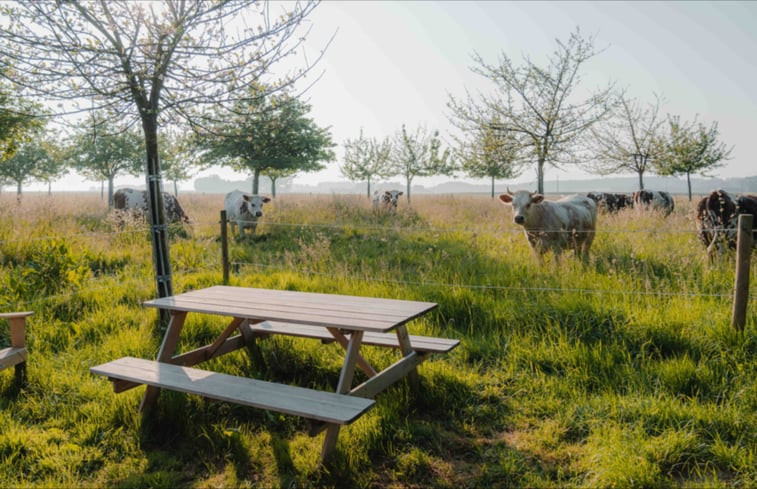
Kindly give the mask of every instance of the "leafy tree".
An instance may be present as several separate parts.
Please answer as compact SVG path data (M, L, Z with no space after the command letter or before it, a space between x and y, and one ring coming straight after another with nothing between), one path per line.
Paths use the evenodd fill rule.
M144 151L143 140L137 131L130 129L123 129L116 125L113 118L105 114L91 113L89 121L82 123L72 138L72 142L66 152L70 166L89 179L97 181L107 181L108 185L107 195L109 208L113 208L114 179L118 176L124 174L139 175L143 168Z
M519 146L517 140L511 137L507 133L496 129L501 124L496 123L482 126L472 133L472 137L466 140L458 140L458 152L461 163L461 169L469 176L475 178L491 178L491 198L495 197L495 179L515 178L522 172L522 164L519 160Z
M48 196L52 191L52 182L66 174L69 170L68 162L66 160L65 149L59 144L60 138L57 132L47 133L47 137L41 140L40 144L47 153L49 157L42 160L35 175L38 180L47 183L48 187Z
M46 167L50 164L48 160L52 158L48 152L46 146L39 138L32 138L19 144L12 156L0 165L0 176L3 180L10 181L16 184L17 198L20 201L22 193L22 186L27 183L36 179L43 175Z
M340 167L341 174L352 181L367 181L367 197L371 199L371 182L374 177L385 178L390 175L390 159L392 148L391 141L387 138L380 142L376 138L371 139L365 138L361 127L360 136L354 140L347 139L344 144L345 148L344 163Z
M614 102L612 84L583 100L576 100L574 93L581 81L579 70L585 63L596 55L593 38L583 38L578 28L565 43L557 39L557 50L550 56L546 66L539 66L526 56L523 66L516 66L507 54L502 53L498 64L487 64L479 54L474 54L474 72L487 78L493 82L497 91L497 95L487 96L481 95L479 100L475 100L469 93L465 101L458 101L451 97L448 103L454 124L469 130L475 129L483 123L488 124L492 115L502 121L500 126L495 128L516 136L521 147L528 150L536 162L538 192L543 193L544 169L545 163L556 167L560 164L576 164L581 146L581 136L596 122L604 118Z
M40 129L45 124L35 114L40 112L40 107L13 94L10 87L0 84L0 162L12 156L27 133ZM0 79L9 68L0 68Z
M717 121L708 128L700 122L682 123L679 116L674 116L667 118L670 132L666 139L660 141L661 150L664 154L655 163L656 172L661 175L686 175L688 188L688 199L692 200L690 174L699 173L705 176L706 171L723 165L722 161L729 159L733 148L727 148L723 142L718 141L719 134Z
M333 144L329 129L318 127L313 120L307 117L311 106L286 94L265 96L264 92L256 90L251 94L251 98L238 103L240 116L232 116L201 133L198 140L200 146L206 150L202 157L209 164L227 165L238 171L248 172L253 176L252 193L258 194L260 174L274 170L317 171L324 167L323 162L334 160Z
M657 143L664 120L659 118L660 98L655 94L656 101L645 108L636 100L629 100L622 94L619 99L619 104L613 112L612 116L605 121L592 127L591 133L593 137L595 154L595 162L589 165L602 176L627 171L632 171L638 175L639 189L644 189L643 176L646 171L650 169L650 165L661 157L660 147Z
M277 196L276 195L276 182L280 179L286 179L293 176L298 172L294 169L276 169L272 168L265 171L265 175L270 179L271 183L271 192L273 197Z
M200 164L199 158L196 158L191 136L179 136L175 134L167 133L162 139L162 144L160 144L160 155L163 166L162 170L164 175L167 180L173 182L174 191L174 195L178 197L178 182L185 181L191 178L193 169Z
M388 175L402 175L406 181L406 195L409 204L411 197L411 190L412 180L416 177L425 177L439 175L452 175L456 168L449 149L441 150L441 143L438 130L431 134L423 127L419 126L413 134L408 133L403 123L401 130L396 134L391 159L392 165Z
M317 5L313 2L276 3L273 9L267 2L251 0L227 1L205 1L165 0L159 3L124 0L98 1L69 0L4 3L0 6L8 21L0 24L0 37L4 56L0 63L1 76L11 79L20 91L50 100L62 101L63 110L77 109L79 100L94 101L94 109L109 108L121 120L140 124L144 135L145 159L144 167L149 195L150 223L157 291L160 298L173 294L169 249L164 216L157 129L174 118L200 125L208 122L206 117L231 114L239 98L248 97L250 86L258 84L263 76L269 76L273 65L297 52L305 38L298 33L300 24ZM286 71L280 79L271 80L271 87L278 89L292 84L311 68L306 64L305 68ZM3 70L13 64L13 71Z

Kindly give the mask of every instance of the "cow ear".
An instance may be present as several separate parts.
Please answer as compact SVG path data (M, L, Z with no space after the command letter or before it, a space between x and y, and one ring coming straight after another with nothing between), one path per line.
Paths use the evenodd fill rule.
M247 194L242 194L242 197L244 201L249 202L250 200L250 196Z
M389 191L385 191L385 193L384 191L385 195L391 196L391 192Z
M531 202L535 204L541 203L544 199L544 195L540 194L536 194L532 196Z
M262 201L263 203L267 203L271 201L271 198L267 197L262 197Z
M400 190L397 194L398 196L403 195L403 192L401 191Z
M510 195L506 194L503 194L499 195L499 197L500 201L504 204L511 204L512 202L512 198Z

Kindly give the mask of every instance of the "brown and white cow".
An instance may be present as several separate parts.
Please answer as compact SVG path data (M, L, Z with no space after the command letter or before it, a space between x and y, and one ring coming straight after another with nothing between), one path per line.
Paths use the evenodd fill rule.
M547 201L542 194L520 190L513 193L508 188L508 193L498 196L502 203L513 208L513 221L517 224L523 226L526 237L534 253L541 262L545 253L551 250L557 262L563 250L567 248L572 249L584 261L588 260L590 247L595 236L597 213L597 207L594 201L585 196L574 195L555 201Z
M619 193L597 192L588 192L587 197L591 199L596 203L599 210L603 210L610 213L614 213L626 208L633 208L633 199L630 195Z
M742 195L734 197L727 192L719 189L711 192L697 203L696 214L696 222L699 238L706 247L708 257L712 260L716 254L723 252L727 248L736 249L738 218L740 214L750 214L757 217L757 196L749 195ZM757 246L757 228L753 228L753 247Z
M240 238L246 235L246 230L249 230L249 237L253 236L255 232L259 218L263 216L263 204L267 203L271 201L269 197L246 193L238 190L226 194L224 201L224 208L231 226L232 235L235 231L235 227L237 227L237 234Z
M674 201L670 193L663 191L640 190L633 193L633 206L640 212L647 210L652 210L660 212L666 217L672 213L674 209Z
M147 217L149 210L149 198L146 190L140 190L129 188L124 188L116 191L113 196L114 204L114 208L121 212L130 212L143 218ZM162 192L164 212L165 218L168 223L175 223L179 222L189 224L190 220L179 203L176 197L166 192Z
M376 190L372 198L372 208L374 211L393 212L397 211L399 197L403 195L403 191L393 190L380 191Z

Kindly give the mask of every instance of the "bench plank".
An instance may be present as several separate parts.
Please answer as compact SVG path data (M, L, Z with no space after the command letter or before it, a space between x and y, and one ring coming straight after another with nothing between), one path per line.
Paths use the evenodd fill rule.
M278 334L316 339L327 341L334 341L333 337L326 328L321 326L298 324L275 321L266 321L250 325L251 330L259 333L272 334ZM434 353L447 353L459 345L460 341L456 339L452 339L413 335L409 335L410 342L414 351ZM392 333L365 332L362 343L366 345L399 348L400 346L396 334Z
M125 357L89 369L94 373L116 379L147 384L151 386L189 393L220 400L336 424L348 424L356 419L374 404L373 400L328 392L240 377L197 369L130 357Z
M0 350L0 370L3 370L12 366L20 364L27 360L27 351L25 347L19 348L10 347Z

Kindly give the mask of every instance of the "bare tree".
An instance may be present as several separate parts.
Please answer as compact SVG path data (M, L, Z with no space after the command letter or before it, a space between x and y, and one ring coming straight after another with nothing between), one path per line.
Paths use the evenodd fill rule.
M525 56L523 66L515 66L509 56L502 52L498 64L488 64L477 53L473 55L474 64L472 71L489 79L495 84L496 94L491 96L479 95L479 100L475 100L469 92L463 102L450 97L448 104L457 125L466 124L472 127L482 124L489 124L493 116L502 121L495 129L505 131L518 137L520 146L529 151L536 162L538 192L543 193L544 171L545 163L557 167L561 164L576 164L581 146L580 138L593 124L606 116L614 101L612 84L581 100L576 100L575 91L581 81L579 70L584 64L598 53L594 48L594 37L584 38L578 29L564 42L556 39L558 47L549 58L547 66L541 67Z
M0 24L0 39L3 44L3 56L0 60L0 75L10 79L22 93L46 99L69 101L64 106L76 110L80 100L92 101L93 109L108 108L125 121L142 125L146 150L145 171L150 200L150 221L158 297L172 296L172 281L167 234L163 212L161 172L158 147L158 128L175 118L202 126L207 116L229 115L239 99L249 96L250 87L258 85L265 76L271 77L271 65L297 52L305 37L297 28L317 4L296 2L272 4L278 12L272 12L269 3L250 0L206 2L202 1L166 0L159 2L137 2L124 0L68 1L41 0L2 5L4 19ZM279 88L290 85L309 70L307 66L284 73L275 80L264 80L268 85Z
M347 139L344 144L345 148L344 162L340 167L340 173L350 180L357 181L363 180L367 182L367 197L371 199L371 182L374 177L383 178L389 176L390 166L390 158L392 147L391 141L386 137L382 142L374 138L370 139L363 136L362 127L358 139L353 140Z
M630 171L638 175L639 190L644 190L643 175L661 155L660 147L656 142L660 136L661 126L665 121L659 117L661 98L655 93L655 102L644 107L636 100L629 100L625 95L621 95L618 104L611 117L601 123L594 126L591 131L594 159L588 166L601 175L606 175Z

